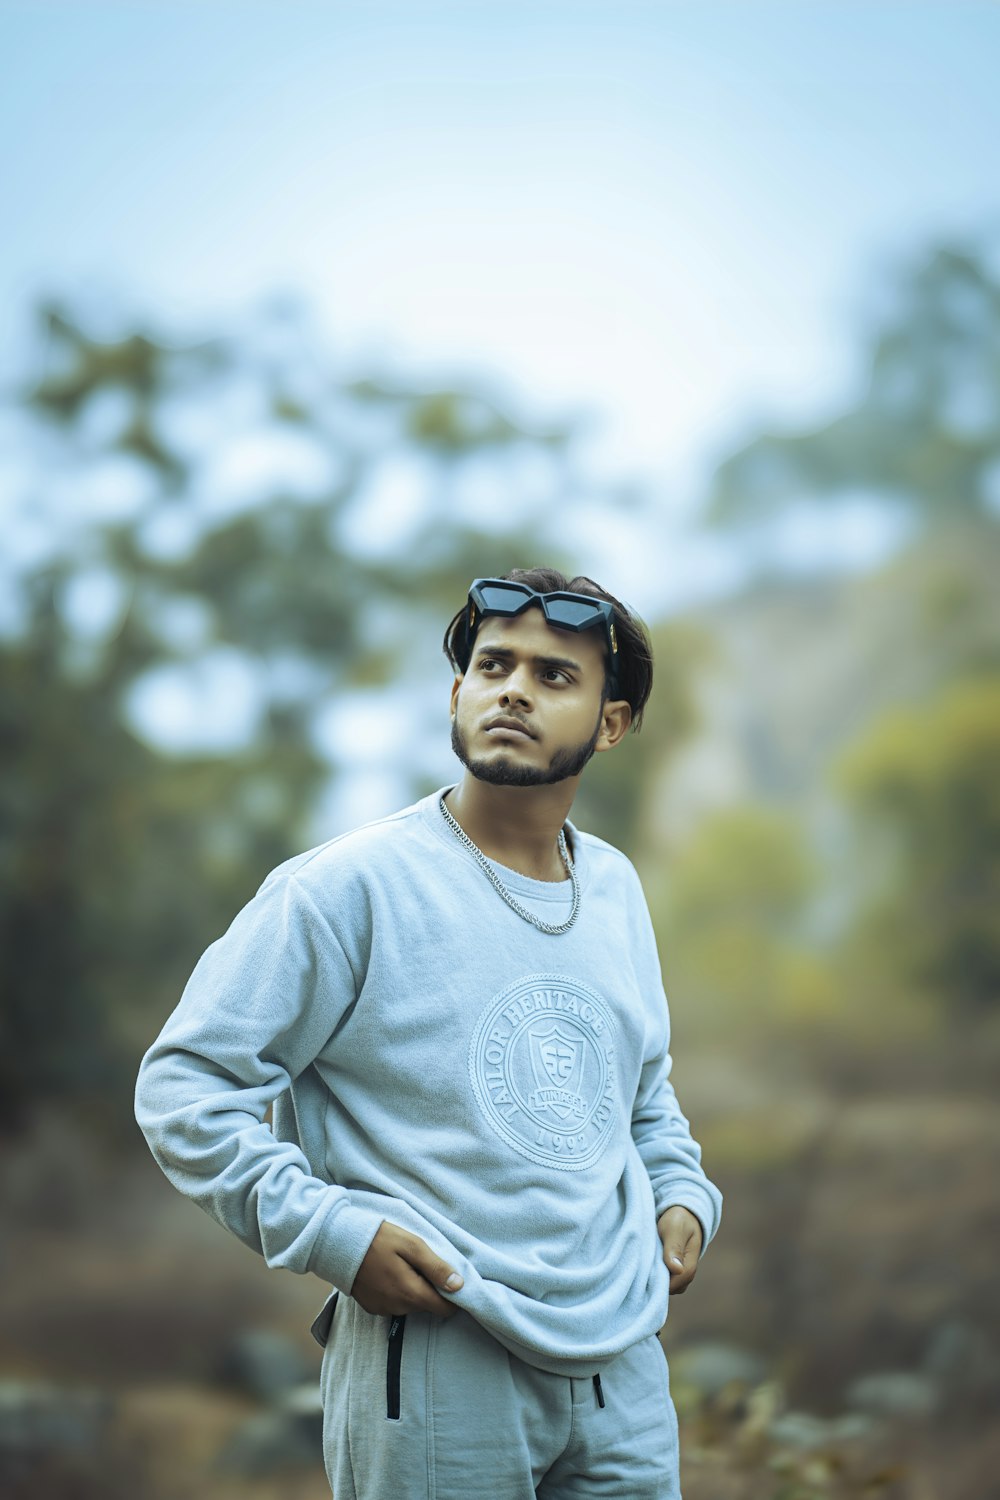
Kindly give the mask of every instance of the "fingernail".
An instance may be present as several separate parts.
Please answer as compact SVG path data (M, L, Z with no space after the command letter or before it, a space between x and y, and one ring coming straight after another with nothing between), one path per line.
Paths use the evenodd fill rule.
M444 1289L450 1291L457 1291L463 1284L463 1278L456 1272L452 1272L444 1284Z
M669 1257L670 1262L678 1267L678 1268L683 1269L684 1264L682 1259L678 1255L671 1254Z

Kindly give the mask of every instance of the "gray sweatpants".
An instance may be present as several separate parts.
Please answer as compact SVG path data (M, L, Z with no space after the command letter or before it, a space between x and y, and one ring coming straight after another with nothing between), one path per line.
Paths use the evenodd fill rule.
M367 1314L353 1299L339 1298L323 1358L324 1457L335 1500L564 1500L614 1496L622 1500L679 1500L677 1421L669 1393L667 1363L655 1335L605 1363L593 1377L576 1378L543 1372L511 1355L464 1311L443 1322L423 1313L395 1319Z

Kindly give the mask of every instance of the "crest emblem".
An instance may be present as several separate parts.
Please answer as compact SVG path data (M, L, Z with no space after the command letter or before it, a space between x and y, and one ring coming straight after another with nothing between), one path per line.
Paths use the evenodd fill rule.
M578 1031L575 1035L556 1021L547 1026L528 1030L532 1068L537 1087L528 1099L532 1110L550 1110L562 1121L572 1113L582 1120L587 1110L578 1090L582 1068L584 1041Z
M580 1171L596 1163L623 1122L616 1077L616 1024L606 1000L577 979L559 975L527 975L493 998L481 1015L470 1044L469 1068L474 1092L487 1122L509 1146L534 1162L565 1171Z

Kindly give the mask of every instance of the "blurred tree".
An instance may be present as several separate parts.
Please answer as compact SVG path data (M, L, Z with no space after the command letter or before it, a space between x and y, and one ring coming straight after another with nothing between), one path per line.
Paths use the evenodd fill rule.
M65 308L42 308L45 371L16 392L10 407L25 460L24 500L9 522L12 539L48 515L44 554L7 573L7 599L15 617L0 640L0 986L5 997L0 1052L0 1124L10 1127L48 1097L83 1092L99 1113L104 1094L116 1112L139 1051L175 998L194 960L273 866L309 841L317 800L335 773L317 734L321 713L351 688L441 680L442 726L448 672L439 653L443 628L472 573L544 559L567 563L517 493L517 456L547 463L548 520L562 513L568 425L532 432L475 390L419 391L376 380L339 381L285 319L234 338L184 346L141 332L102 342ZM508 505L489 531L442 508L442 474L458 489L463 466L485 451L514 461ZM201 696L185 709L189 740L164 743L148 710L201 682ZM400 706L401 780L422 791L425 765L405 752L420 730ZM238 728L215 742L200 733L227 693ZM386 512L380 497L405 469L411 489Z
M705 519L736 542L761 541L760 566L746 588L713 608L711 624L727 668L700 741L709 752L724 742L742 794L776 798L828 833L814 911L824 908L824 961L843 997L858 1000L849 1027L879 1013L923 1026L918 996L933 996L941 1014L984 1015L998 996L997 845L989 765L995 782L995 695L1000 665L1000 528L1000 271L986 244L938 248L889 286L867 353L871 376L857 405L828 422L799 432L764 432L720 463ZM860 497L871 512L891 508L908 519L908 535L889 563L864 577L804 574L771 542L799 505L815 515ZM763 997L777 993L767 954L767 922L747 889L748 949L738 964L728 917L721 913L700 957L694 950L698 923L686 906L694 846L678 850L670 931L700 993L720 966ZM792 1011L823 1010L831 986L801 970L781 943ZM726 890L726 859L719 858L708 885ZM853 842L829 798L831 789L857 833ZM760 874L777 854L761 852ZM737 849L733 869L746 868Z
M870 989L888 982L931 995L950 1013L972 1018L996 1009L1000 991L1000 681L979 676L955 683L928 703L887 714L871 726L837 765L834 780L856 815L861 910L851 940L857 971L868 973Z
M821 870L796 815L772 806L739 803L706 815L674 850L668 866L646 883L651 885L667 990L691 1035L738 1037L743 1056L751 1043L770 1048L777 1033L791 1028L811 1035L816 1027L828 1024L836 1009L835 985L809 931L810 905L820 884Z
M182 345L138 330L100 340L67 309L42 309L43 368L7 401L8 474L21 469L21 500L7 524L10 557L0 558L1 981L5 998L0 1114L9 1123L48 1092L101 1088L130 1077L135 1056L201 950L275 863L314 837L317 804L336 773L323 715L343 706L339 740L363 746L373 697L385 714L402 794L436 785L436 758L426 751L444 723L422 690L439 673L442 704L448 686L439 637L470 575L545 558L573 570L573 425L519 423L479 388L422 389L380 376L349 380L335 373L300 313L287 307L229 337ZM798 775L799 815L826 762L892 691L905 700L937 691L943 679L996 667L996 591L986 584L1000 469L1000 299L996 275L973 252L941 251L907 281L875 340L871 386L856 410L811 434L763 436L721 465L710 514L719 525L743 525L800 499L862 490L904 501L929 530L965 517L961 546L928 546L933 567L917 567L919 540L890 575L829 592L824 607L801 579L783 611L773 584L656 628L657 685L643 733L624 754L599 758L575 816L637 857L684 990L820 1013L830 997L797 934L813 880L794 819L734 811L681 844L664 813L666 782L696 728L735 748L741 796L780 800ZM981 1005L995 962L978 917L955 917L915 967ZM851 781L852 805L878 808L870 820L916 848L937 789L915 777L909 802ZM909 942L904 914L918 910L914 871L872 923L902 951ZM940 879L973 854L938 841ZM729 677L712 699L695 693L708 669L722 677Z
M995 514L1000 496L1000 274L978 250L948 247L922 261L895 287L894 304L872 339L869 386L856 406L827 424L797 434L766 432L726 459L716 472L707 518L719 526L750 526L799 501L836 500L859 494L904 507L921 527Z

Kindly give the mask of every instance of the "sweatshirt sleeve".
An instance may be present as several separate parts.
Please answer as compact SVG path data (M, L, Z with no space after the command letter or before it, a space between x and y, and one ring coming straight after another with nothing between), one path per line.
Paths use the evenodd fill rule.
M669 1080L671 1060L664 1044L663 1051L645 1062L632 1116L632 1135L652 1185L657 1219L671 1205L680 1205L689 1209L700 1221L703 1233L702 1251L715 1235L720 1221L722 1197L718 1189L708 1178L701 1165L701 1148L691 1133L689 1123L681 1110L673 1087Z
M295 875L275 874L237 916L227 933L206 951L189 980L179 1004L141 1064L136 1091L136 1118L158 1163L171 1183L275 1267L314 1272L347 1294L381 1221L379 1215L353 1206L345 1189L316 1177L300 1147L277 1138L264 1118L270 1105L312 1063L357 995L358 982L341 944Z
M701 1147L693 1137L688 1120L682 1112L670 1079L672 1060L669 1052L670 1026L668 1005L661 978L655 939L643 897L642 901L639 976L647 1000L646 1041L640 1079L631 1117L631 1134L651 1181L657 1219L669 1206L680 1205L690 1210L702 1224L704 1250L717 1232L721 1216L722 1195L701 1167Z

